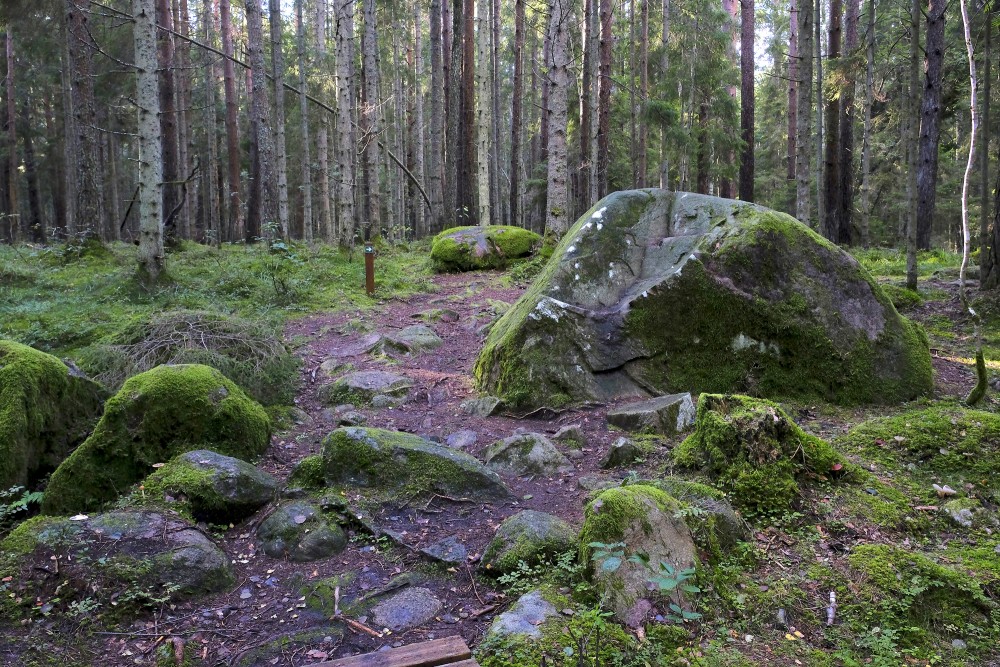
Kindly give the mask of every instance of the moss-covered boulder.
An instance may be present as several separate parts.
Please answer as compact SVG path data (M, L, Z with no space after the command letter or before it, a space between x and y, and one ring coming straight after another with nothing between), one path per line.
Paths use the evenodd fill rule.
M326 402L332 405L344 404L365 405L371 404L380 397L401 401L405 399L415 384L413 380L408 377L387 371L375 370L350 372L339 378L325 389L323 397Z
M485 453L486 466L498 472L513 476L543 475L547 476L574 471L573 465L567 457L561 453L547 437L538 433L521 433L498 441L489 446Z
M512 226L493 225L477 227L460 227L446 230L437 235L432 243L431 258L435 270L441 272L450 272L505 268L511 260L529 256L541 246L541 237L532 231Z
M123 614L145 604L159 607L163 600L173 600L223 590L233 584L228 557L206 535L184 520L157 512L130 509L92 516L79 515L70 519L38 516L20 525L0 545L0 561L3 573L14 581L18 597L31 601L37 598L62 606L85 600L121 605Z
M100 414L106 395L101 387L55 357L12 341L0 340L0 488L29 484L41 475L57 467L87 435Z
M427 496L436 493L453 497L463 497L486 502L508 500L512 494L496 474L471 455L426 440L416 435L380 429L348 427L335 430L323 442L322 472L327 485L370 488L369 496L379 495L401 502L416 495ZM304 471L297 476L306 479L310 475Z
M923 409L907 411L895 416L872 419L857 426L837 441L838 446L890 470L906 467L907 476L920 485L919 489L927 497L935 496L932 483L945 484L962 493L969 483L975 494L992 503L1000 501L1000 420L1000 415L983 411L967 409L955 403L941 403Z
M547 513L531 510L524 510L506 519L500 526L484 552L480 562L481 568L490 573L499 575L515 571L521 562L530 565L535 565L575 548L577 533L568 523L558 517Z
M297 562L307 562L329 557L343 550L347 544L347 538L340 526L327 520L322 511L313 504L302 501L291 501L278 506L267 518L262 521L257 530L258 543L262 551L272 558L287 559Z
M804 431L776 404L767 400L735 395L702 394L699 399L694 433L682 442L674 451L675 462L684 467L702 470L713 478L720 487L727 491L737 506L754 514L769 515L785 511L800 494L800 482L811 476L831 475L835 468L844 464L842 457L826 442Z
M664 562L678 572L694 567L698 561L695 538L680 512L684 505L666 493L649 485L630 485L604 490L587 505L580 537L580 555L594 583L607 598L608 607L619 621L634 627L642 626L652 609L650 579ZM594 563L594 553L622 543L630 555L640 555L648 564L622 559L611 568L608 558Z
M931 391L932 379L928 342L920 329L899 315L876 282L853 257L790 217L755 205L701 195L649 189L614 193L602 200L571 228L529 290L492 328L474 370L479 388L500 398L509 409L526 411L626 397L677 393L752 391L763 396L816 398L844 404L897 402Z
M205 449L247 460L258 457L269 446L271 425L265 410L216 369L199 365L159 366L129 379L114 397L108 400L104 414L90 437L65 460L53 474L46 492L42 509L45 514L70 514L93 509L115 498L152 472L154 464L166 462L182 452Z
M148 503L156 505L174 506L197 520L221 524L235 523L243 520L274 499L281 484L277 479L253 465L239 459L222 455L210 450L197 450L177 456L144 480L140 488L131 494L130 504Z

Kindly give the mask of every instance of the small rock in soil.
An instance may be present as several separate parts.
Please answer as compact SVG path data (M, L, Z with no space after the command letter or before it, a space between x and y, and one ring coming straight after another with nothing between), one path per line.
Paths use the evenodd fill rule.
M396 632L420 626L434 619L442 611L442 603L429 589L421 587L405 589L381 602L372 609L373 623L380 628L388 628Z
M421 549L421 553L433 560L451 564L461 564L465 562L467 557L467 548L454 536L450 536Z
M495 618L489 630L488 636L495 637L506 637L512 635L525 635L532 638L541 638L542 634L540 627L547 619L558 615L558 611L554 605L544 599L540 591L536 590L523 595L509 610Z
M532 475L549 475L574 471L573 464L543 435L536 433L525 433L504 439L493 444L486 451L486 465L501 473L517 476Z
M680 433L690 428L695 423L696 408L689 393L683 393L663 396L641 402L628 404L608 412L607 419L609 424L631 432L647 432L666 435Z
M562 427L554 434L552 439L562 444L576 448L584 448L587 444L586 437L580 424L574 424Z
M497 398L490 396L463 401L459 407L467 414L480 417L487 417L495 414L500 406L500 402Z
M384 335L383 345L386 350L391 350L408 354L413 354L436 349L443 344L443 340L431 329L424 325L413 325L398 331L390 332Z
M280 506L260 524L257 530L257 536L262 552L273 558L287 558L292 561L303 562L325 558L340 552L346 547L347 539L342 529L335 524L328 523L321 512L312 504L300 501L291 501Z
M608 469L629 465L644 457L643 450L633 441L625 437L621 437L613 442L609 450L601 462L601 468Z
M478 437L477 432L469 430L461 430L447 436L445 440L446 445L455 449L465 449L476 444Z

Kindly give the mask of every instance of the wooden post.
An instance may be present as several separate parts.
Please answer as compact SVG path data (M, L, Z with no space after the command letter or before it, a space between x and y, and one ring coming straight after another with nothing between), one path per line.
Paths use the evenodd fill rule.
M365 270L365 284L366 292L369 296L373 295L375 290L374 271L374 258L375 256L374 247L370 237L371 233L371 223L364 223L364 248Z

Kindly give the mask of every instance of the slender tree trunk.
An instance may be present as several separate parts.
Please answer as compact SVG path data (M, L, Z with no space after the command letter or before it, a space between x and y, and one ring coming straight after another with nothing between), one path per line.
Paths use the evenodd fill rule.
M463 0L454 0L452 15L452 24L450 58L448 62L447 115L447 146L445 184L445 227L455 226L458 215L458 210L461 205L460 186L462 167L461 163L467 153L460 144L464 140L461 132L462 66L462 37L464 33L463 12Z
M163 237L163 199L161 194L163 177L161 126L159 118L161 86L157 71L159 63L154 0L132 0L133 29L136 75L136 104L138 111L139 173L139 221L138 274L141 281L147 284L154 284L159 280L165 268Z
M927 28L924 88L920 116L920 132L917 181L917 213L916 217L918 249L925 250L930 248L932 230L935 208L938 171L938 150L940 134L942 80L945 44L945 16L946 0L929 0L927 16Z
M798 0L797 11L798 43L797 90L797 97L795 174L796 178L795 217L806 225L811 225L811 201L812 119L813 115L812 98L813 28L813 8L811 0Z
M337 127L336 157L338 178L337 189L338 216L341 240L353 248L357 219L354 205L355 169L354 162L355 144L351 121L351 110L355 92L354 35L354 0L337 0L336 9L337 110ZM320 171L321 200L326 202L322 205L329 208L329 196L323 197L323 170L321 162ZM328 242L332 241L332 228L324 227ZM325 211L323 225L327 224Z
M296 18L296 34L298 78L299 92L300 130L302 137L302 152L300 165L302 189L302 239L310 245L314 239L312 189L311 158L311 148L307 94L305 54L304 0L296 0L295 4Z
M338 236L335 232L330 187L329 146L329 117L325 114L321 114L317 137L318 187L318 196L320 207L320 228L327 243L333 243ZM326 0L316 0L316 44L317 62L320 72L327 72L330 67L327 56L327 39L326 26L328 5ZM348 20L352 23L348 31L352 38L341 44L341 38L339 34L337 40L337 73L341 76L341 58L347 58L346 53L352 53L354 11L354 0L336 0L336 19L339 32L341 20ZM337 146L335 150L339 154L341 142L347 142L353 157L352 129L350 122L351 96L345 101L341 96L338 87L337 98ZM339 217L340 235L343 240L353 229L353 221ZM341 115L347 114L347 134L341 134ZM343 203L340 199L343 195L342 190L338 190L338 206L342 207ZM326 88L321 77L320 91L321 95ZM349 190L352 201L349 205L353 211L353 190ZM353 188L353 169L348 169L351 176L351 188ZM337 182L343 181L344 175L340 174ZM347 19L340 18L345 13ZM353 87L350 92L353 96Z
M164 220L164 234L168 242L178 239L177 218L175 210L180 199L178 182L185 177L180 174L175 75L175 52L173 35L166 30L157 30L157 38L159 67L160 115L164 184L162 189ZM170 0L156 0L156 19L159 26L172 30L173 26Z
M509 212L505 212L506 202L502 195L501 176L501 132L500 97L501 93L500 76L501 23L502 19L500 0L493 0L491 15L491 59L492 71L491 94L491 140L494 148L490 153L490 169L491 205L493 212L493 218L503 224L509 224Z
M22 102L22 117L23 129L22 133L24 148L24 167L27 186L28 212L29 214L24 228L31 242L42 244L47 242L46 228L42 215L39 190L37 162L34 148L31 112L31 101L26 94Z
M270 123L272 117L267 89L263 29L263 14L259 0L245 0L247 23L247 46L252 86L250 101L251 134L256 150L256 164L252 164L250 193L245 240L250 244L263 237L272 238L273 232L269 227L279 224L275 162L275 148Z
M635 77L638 67L636 60L637 35L635 10L636 0L628 0L629 33L627 71L622 73L629 78L627 86L629 105L629 163L632 168L632 187L637 187L639 178L638 142L637 121L637 107Z
M611 93L612 82L611 77L611 62L614 37L612 30L612 11L611 0L600 0L600 16L601 22L598 130L597 176L598 182L598 199L602 198L608 194L609 182L610 152L610 127Z
M475 75L476 69L475 42L475 0L465 0L463 10L463 23L464 35L462 43L462 84L461 105L462 113L460 146L464 154L460 164L459 207L465 224L475 224L478 216L478 189L476 185L475 171L478 163L476 136L477 128L475 113Z
M741 0L741 21L741 131L743 143L743 151L740 162L739 183L739 198L745 201L754 201L754 178L755 126L754 113L755 109L754 90L754 35L755 17L754 0Z
M20 167L19 161L15 99L14 73L15 69L14 44L12 29L8 23L6 32L5 43L6 65L7 70L5 79L6 97L6 113L8 148L8 181L6 185L8 193L9 218L8 219L9 241L13 243L17 242L20 236L19 230L21 226L18 189Z
M174 76L176 89L178 153L178 170L181 180L186 179L191 171L190 149L191 137L190 110L192 106L191 97L189 43L180 39L175 45L175 54L176 69ZM191 202L197 199L197 182L193 181L187 185L187 194L178 213L176 226L182 238L192 239L192 231ZM187 0L174 0L172 5L174 29L182 36L189 37L189 20ZM119 223L113 220L112 227Z
M429 214L429 233L437 233L443 229L444 184L445 112L445 85L442 30L442 0L431 0L430 11L430 25L429 38L430 42L431 88L430 94L431 112L428 175L429 194L432 205Z
M424 78L424 59L422 45L422 28L421 3L417 2L414 6L414 80L413 90L414 110L412 143L414 158L414 176L422 183L427 183L425 168L425 153L424 102L422 82ZM417 239L427 235L428 231L426 225L427 215L431 212L425 210L425 205L422 199L418 200L414 196L414 226Z
M368 229L376 236L381 233L380 219L381 205L378 168L378 139L380 131L378 80L377 73L377 50L375 12L375 0L363 0L364 22L364 30L362 40L362 81L361 136L364 176L368 190L364 200L364 221Z
M842 210L840 199L841 190L840 171L840 119L841 97L837 90L828 93L825 114L825 148L824 189L824 214L822 230L823 235L835 243L845 242L841 235L841 226L840 217ZM841 0L830 0L828 43L828 61L832 69L839 64L841 43L841 30L842 4Z
M909 154L908 159L907 195L908 209L906 244L907 263L906 278L906 287L913 291L917 291L917 247L918 243L917 220L918 203L917 198L918 179L917 174L917 147L919 139L919 126L918 122L920 105L920 53L919 34L921 22L921 13L920 0L912 0L910 22L909 73L908 108L910 109L907 141Z
M825 132L824 117L824 105L825 107L821 29L823 24L822 7L821 0L815 0L813 21L814 27L813 43L814 51L816 95L815 99L817 136L814 145L816 164L815 192L817 207L816 221L817 229L821 231L825 220L825 199L823 186L825 182L824 143Z
M983 106L981 130L980 150L981 160L980 170L981 182L981 202L979 239L980 257L980 278L981 284L989 270L988 260L989 256L988 248L989 234L990 205L989 170L989 145L991 137L990 126L992 37L993 30L991 13L987 12L984 27L985 33L985 40L983 58Z
M669 83L668 75L669 71L669 53L668 49L670 18L670 0L663 0L662 11L661 56L660 66L662 80L660 93L665 94ZM667 126L662 126L661 131L660 161L660 188L669 189L669 144Z
M219 169L217 139L216 96L217 73L213 56L209 55L206 61L204 125L206 138L205 147L207 154L206 162L207 168L204 173L204 181L205 185L203 193L204 213L204 222L206 242L218 245L222 240L221 234L219 198ZM214 17L210 7L205 7L203 14L203 38L207 44L214 46L215 40L215 32Z
M45 162L51 166L49 179L52 195L52 235L57 237L65 232L66 218L66 194L65 190L66 166L64 151L54 149L59 137L63 138L62 144L66 143L62 128L58 127L55 121L52 97L47 97L44 101L45 124L47 137L51 137L53 149L49 153ZM68 119L63 117L63 128Z
M511 136L510 185L510 214L512 224L523 224L520 202L521 182L520 177L522 165L521 160L523 73L523 60L525 24L525 8L526 0L515 0L514 10L515 14L513 60Z
M475 111L476 115L477 155L478 225L491 225L489 163L492 100L490 98L491 89L489 79L491 68L489 37L490 33L489 22L490 0L478 0L476 20L476 42L477 54L475 75L476 95Z
M549 86L549 113L547 186L545 231L548 238L559 240L569 229L569 201L567 183L567 94L571 56L569 52L570 10L568 0L551 0L548 38L551 44L551 59L548 72Z
M73 121L74 140L72 146L74 173L71 193L75 191L75 200L72 209L74 222L69 226L75 234L90 236L96 231L94 225L103 218L103 201L99 167L99 147L92 70L92 39L89 34L88 20L91 4L90 0L71 0L67 4L68 44L70 72L70 92Z
M696 192L700 194L708 194L709 180L709 152L710 150L708 132L709 106L707 102L703 102L699 105L698 112L698 129L697 133L698 139L697 148L696 165L697 171Z
M390 239L395 240L397 233L404 236L406 228L406 205L408 200L403 194L404 189L400 173L396 168L388 169L387 154L383 151L382 158L383 168L388 184L389 201L388 214L391 218L386 225ZM405 157L407 153L404 129L405 123L405 109L403 87L403 76L391 76L394 105L394 111L392 129L392 149L395 155ZM393 30L390 37L392 54L391 72L403 72L403 67L399 47L401 30Z
M274 93L274 123L275 161L277 181L278 224L282 238L289 238L289 216L287 164L284 97L284 71L285 67L282 42L283 34L280 0L269 0L271 55L271 70Z
M796 177L796 137L798 118L799 55L798 38L799 33L798 0L790 0L790 25L788 63L788 115L787 138L787 180L794 182Z
M641 0L640 16L640 34L639 77L640 81L639 94L638 157L637 166L638 174L638 187L643 188L647 187L648 124L643 110L648 100L649 94L649 0Z
M853 76L848 76L841 94L839 126L840 140L839 177L839 202L840 206L838 239L840 243L853 244L857 242L857 235L853 230L854 186L854 125L855 121L854 106L856 81ZM844 56L854 59L858 44L858 24L860 8L860 0L847 0L845 28Z
M245 221L242 209L241 182L241 161L239 131L239 115L234 64L231 59L234 54L230 0L219 0L221 33L223 50L227 57L223 59L224 94L225 98L225 122L227 145L228 185L228 208L229 216L226 240L234 240L244 237Z
M870 243L871 189L871 138L873 127L872 109L874 98L875 23L875 0L867 0L866 66L864 124L864 131L862 153L862 166L860 240L864 247L868 247Z
M584 0L584 23L582 79L580 93L580 128L578 133L580 161L579 166L579 187L578 209L583 212L593 203L591 199L592 161L594 156L591 152L594 120L593 115L594 106L590 102L595 97L594 66L598 52L591 48L594 41L593 29L596 0Z

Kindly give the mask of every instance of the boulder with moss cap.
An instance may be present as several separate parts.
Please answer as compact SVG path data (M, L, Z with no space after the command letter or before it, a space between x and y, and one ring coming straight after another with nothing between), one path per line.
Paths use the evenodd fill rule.
M555 250L552 258L523 297L494 325L474 368L479 390L498 396L510 410L518 412L679 392L727 392L751 389L759 395L821 399L844 404L900 402L932 391L932 375L927 338L919 328L901 316L871 276L853 257L789 216L752 204L695 194L649 189L611 193L575 223Z
M475 227L462 227L445 230L436 236L432 244L431 259L435 269L440 272L450 272L505 268L511 260L529 256L541 245L541 237L532 231L517 227L498 225Z
M65 460L53 474L41 508L45 514L69 514L91 510L113 499L152 472L154 464L165 462L185 451L207 449L246 460L260 456L270 443L271 424L265 410L217 370L201 365L159 366L129 379L114 397L108 400L104 414L90 437Z
M60 464L79 443L83 441L100 414L106 394L101 387L55 357L12 341L0 340L0 488L28 484Z
M535 565L565 552L573 550L576 542L577 532L565 521L551 514L532 510L524 510L506 519L500 526L484 552L480 562L483 569L494 574L504 574L516 570L520 562L530 565Z

